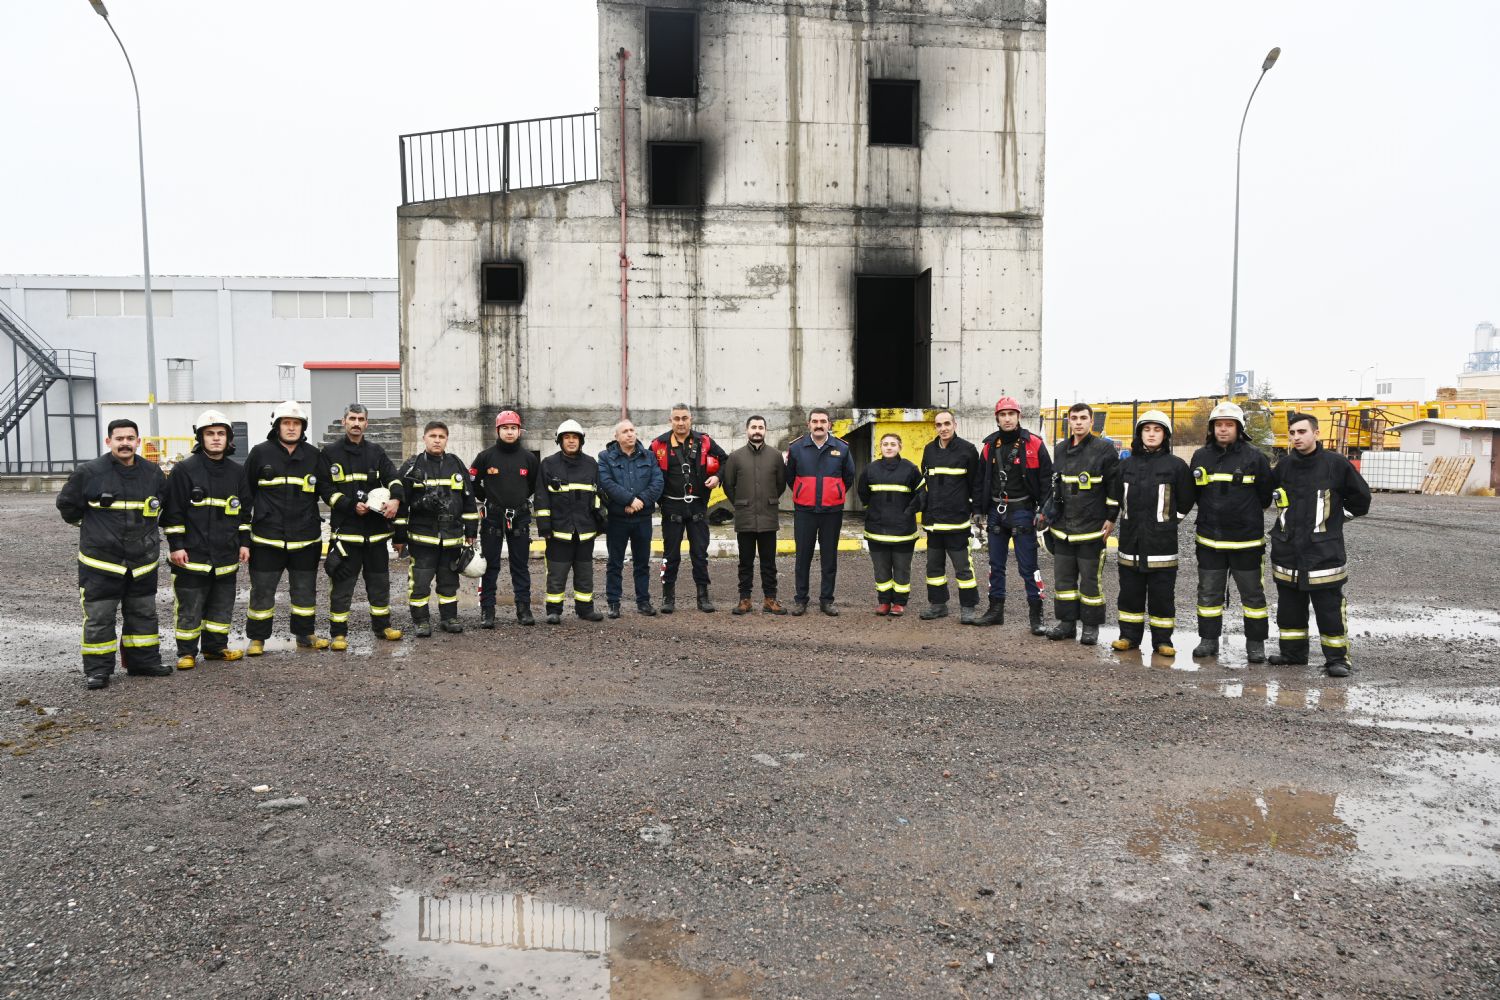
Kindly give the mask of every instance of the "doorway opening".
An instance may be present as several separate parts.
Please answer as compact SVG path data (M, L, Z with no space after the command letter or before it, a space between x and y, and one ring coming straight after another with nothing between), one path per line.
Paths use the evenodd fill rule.
M854 336L855 406L925 408L931 404L930 356L931 322L931 269L912 275L856 275L856 331Z

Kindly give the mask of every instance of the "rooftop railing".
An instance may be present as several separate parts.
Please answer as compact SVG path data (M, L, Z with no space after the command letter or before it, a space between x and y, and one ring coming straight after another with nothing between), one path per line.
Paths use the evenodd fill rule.
M407 134L399 137L403 205L450 198L562 185L599 179L598 112L585 113Z

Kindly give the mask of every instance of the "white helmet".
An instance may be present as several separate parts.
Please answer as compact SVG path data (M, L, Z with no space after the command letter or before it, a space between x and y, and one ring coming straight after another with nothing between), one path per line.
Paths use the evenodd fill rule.
M1172 424L1169 416L1161 410L1151 409L1140 414L1135 423L1135 430L1138 432L1144 423L1156 423L1162 426L1169 436L1172 431Z
M466 563L460 571L462 576L470 578L481 578L484 574L487 568L487 563L484 557L476 551L472 558Z
M286 418L301 420L305 428L309 422L308 416L299 403L293 400L288 400L279 404L273 411L271 421L273 428L277 426L280 420Z
M386 487L378 487L369 491L366 498L366 504L370 509L379 513L384 513L385 506L391 499L391 492Z
M230 419L221 412L213 409L209 409L200 414L195 421L193 427L195 435L212 426L223 426L232 436L233 428Z
M1214 407L1209 416L1209 428L1212 429L1213 422L1220 419L1231 419L1237 421L1242 429L1245 427L1245 417L1243 409L1238 405L1229 401L1224 401Z
M576 420L568 419L558 425L555 436L556 441L560 446L562 435L570 433L575 434L579 436L581 445L585 438L584 429Z

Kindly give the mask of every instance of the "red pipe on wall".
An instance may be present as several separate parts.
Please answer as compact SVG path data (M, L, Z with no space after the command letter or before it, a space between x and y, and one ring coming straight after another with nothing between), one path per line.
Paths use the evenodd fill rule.
M627 206L628 202L626 168L626 74L625 69L630 53L622 47L617 54L619 62L619 171L620 239L619 255L620 269L620 316L621 372L620 407L621 419L628 419L628 374L629 358L628 335L628 269L630 263L627 254Z

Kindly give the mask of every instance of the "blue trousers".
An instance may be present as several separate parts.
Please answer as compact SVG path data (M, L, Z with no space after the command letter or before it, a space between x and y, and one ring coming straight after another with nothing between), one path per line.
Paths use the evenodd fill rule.
M611 606L620 603L623 591L623 568L627 543L629 543L635 599L638 606L649 601L652 524L648 509L637 518L611 517L606 526L607 563L606 568L606 600Z
M1017 569L1025 587L1028 602L1040 603L1044 596L1044 585L1038 566L1038 541L1034 526L1035 508L1031 505L1011 506L1004 515L999 514L992 503L988 517L990 571L989 578L989 598L991 602L1004 602L1007 585L1005 581L1009 542L1014 541Z

